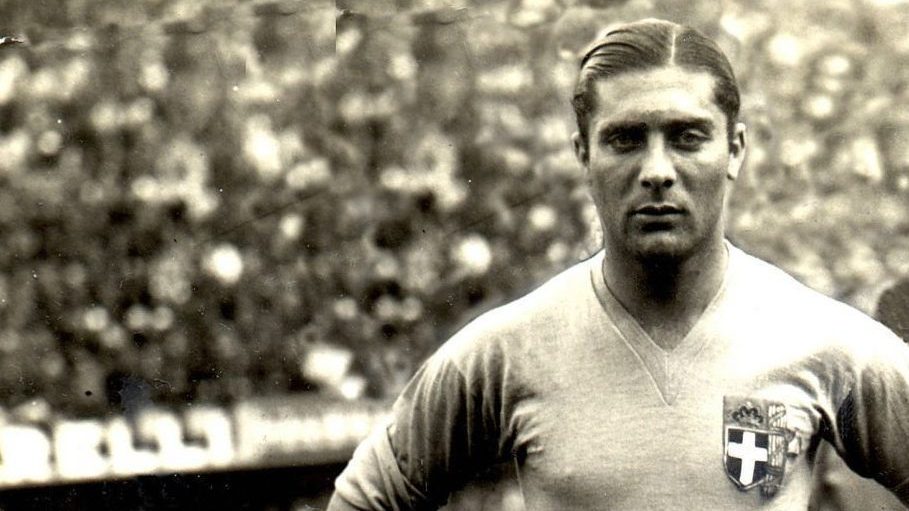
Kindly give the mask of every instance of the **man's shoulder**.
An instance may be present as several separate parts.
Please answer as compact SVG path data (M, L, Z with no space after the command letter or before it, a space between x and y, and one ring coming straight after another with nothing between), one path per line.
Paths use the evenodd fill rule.
M776 265L753 256L739 249L734 249L735 271L733 278L737 287L734 291L742 300L767 313L766 317L762 314L761 321L773 316L783 328L790 328L812 333L811 337L824 344L834 344L840 349L865 352L874 345L897 346L895 334L867 314L852 306L809 287Z
M595 268L603 254L599 253L591 257L580 261L558 273L528 293L491 311L490 317L498 322L520 326L528 322L544 321L551 316L562 316L573 308L583 307L595 297L591 280L591 269Z
M595 263L595 256L581 261L558 273L531 291L516 299L483 313L468 323L443 345L439 351L450 356L481 350L498 349L513 350L520 349L516 344L532 343L546 332L557 326L570 322L572 317L580 314L596 300L590 279L590 269Z
M846 304L815 290L801 282L782 268L768 261L761 259L735 247L731 247L730 255L733 262L732 279L738 293L745 295L752 300L775 306L775 308L789 310L803 315L810 314L823 314L854 309Z

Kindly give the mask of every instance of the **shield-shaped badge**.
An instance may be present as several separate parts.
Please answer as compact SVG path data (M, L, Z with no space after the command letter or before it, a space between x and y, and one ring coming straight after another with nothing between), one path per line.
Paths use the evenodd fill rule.
M763 494L774 495L781 485L785 469L788 438L785 421L785 405L752 398L736 398L726 396L724 400L724 464L727 475L743 492L761 484Z

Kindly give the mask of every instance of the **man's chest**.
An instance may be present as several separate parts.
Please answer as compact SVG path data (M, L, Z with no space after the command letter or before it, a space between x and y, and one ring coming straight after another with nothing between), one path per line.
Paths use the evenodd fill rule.
M527 502L548 502L566 509L663 509L673 503L687 507L789 509L807 504L811 468L808 454L819 431L817 396L799 383L800 376L773 370L761 372L727 365L732 359L694 361L679 372L677 398L668 405L651 372L633 352L618 352L612 365L598 367L594 360L564 362L526 402L516 407L516 450L523 454L519 468Z

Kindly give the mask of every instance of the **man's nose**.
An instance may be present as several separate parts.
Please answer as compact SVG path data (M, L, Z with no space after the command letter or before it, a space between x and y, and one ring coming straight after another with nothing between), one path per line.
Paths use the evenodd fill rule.
M656 136L654 140L649 141L647 148L642 160L639 179L642 187L649 189L668 189L673 185L676 179L676 174L674 165L670 157L666 150L665 144Z

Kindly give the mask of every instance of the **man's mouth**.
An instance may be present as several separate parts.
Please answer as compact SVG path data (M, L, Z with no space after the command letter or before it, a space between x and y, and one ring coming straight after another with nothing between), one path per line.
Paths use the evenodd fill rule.
M684 213L683 209L672 204L660 203L662 204L649 204L635 208L631 214L650 217L662 217L674 215L679 215Z
M642 232L646 233L668 231L674 230L678 223L678 217L685 214L685 210L673 204L665 203L655 203L643 205L632 210L631 217L635 220Z

